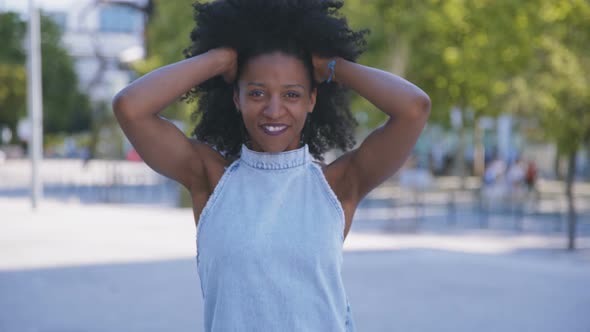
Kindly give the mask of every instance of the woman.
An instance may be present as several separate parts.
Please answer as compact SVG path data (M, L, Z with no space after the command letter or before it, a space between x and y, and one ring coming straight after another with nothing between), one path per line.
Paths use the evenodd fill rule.
M341 280L342 244L350 228L356 207L364 196L397 171L406 159L426 123L430 110L430 100L422 90L398 76L353 62L363 50L365 31L352 31L338 11L342 4L338 1L222 0L205 4L195 4L197 26L191 34L192 44L185 52L188 59L153 71L129 85L114 98L113 105L117 119L132 144L150 167L182 184L192 195L197 232L197 264L205 306L205 330L213 331L354 331L350 306ZM346 153L328 165L312 162L312 157L322 161L322 153L334 147L346 150L354 146L353 131L355 122L350 112L346 93L350 88L389 116L388 121L369 135L359 147ZM185 98L198 97L200 122L194 132L196 139L187 139L175 126L157 116L161 110L183 94Z

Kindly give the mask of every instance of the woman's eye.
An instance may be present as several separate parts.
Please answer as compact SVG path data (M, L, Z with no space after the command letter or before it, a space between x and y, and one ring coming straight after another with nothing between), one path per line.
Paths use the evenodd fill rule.
M287 92L286 95L287 97L292 99L295 98L299 98L300 96L300 94L295 92Z
M264 93L262 91L258 90L252 90L254 91L250 91L248 95L254 97L260 97L264 95Z

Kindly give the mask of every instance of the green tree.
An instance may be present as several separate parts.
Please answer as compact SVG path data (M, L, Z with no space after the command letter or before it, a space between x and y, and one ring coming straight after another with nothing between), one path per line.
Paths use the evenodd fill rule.
M80 91L72 57L68 53L61 43L62 34L59 27L48 17L41 16L41 28L42 74L44 118L44 129L48 134L64 132L69 133L84 131L89 129L91 120L91 108L88 96Z
M561 1L539 0L530 1L518 0L459 0L397 1L377 0L370 3L358 0L346 3L358 14L351 17L361 25L369 26L373 30L372 42L381 46L369 48L369 56L380 61L425 89L433 101L433 121L448 122L451 107L472 111L474 121L480 116L510 113L527 117L539 123L545 138L558 146L558 150L567 155L570 162L565 186L568 199L569 248L574 248L576 216L572 191L576 153L582 146L590 141L590 22L590 2L582 0ZM458 156L464 155L460 148Z
M405 0L397 1L378 0L368 3L358 0L347 3L353 20L361 20L358 25L369 26L373 32L370 43L377 46L368 49L369 56L395 72L407 78L421 87L430 95L433 103L431 121L450 126L450 110L454 108L460 111L462 125L459 132L460 138L456 158L459 175L465 174L463 157L466 144L466 128L473 127L476 138L475 146L480 146L481 134L474 125L481 116L497 116L502 110L500 97L508 91L508 79L525 66L533 51L527 39L530 35L526 23L526 16L533 7L525 1L513 1L509 0L489 1L478 0L418 1ZM477 155L484 157L481 150Z
M564 185L568 205L568 248L574 250L577 224L577 216L573 191L575 176L577 152L590 142L590 2L579 0L560 2L538 0L536 13L533 17L541 32L535 39L535 55L524 72L515 79L515 92L509 99L520 114L538 120L545 138L556 144L560 153L568 157L568 167Z
M26 34L26 26L15 13L0 14L0 38L4 44L0 51L0 126L4 125L9 127L13 133L16 133L16 127L18 120L26 115L26 106L24 102L26 95L26 74L23 60L26 56L22 46L22 42ZM13 140L16 140L16 135L13 135Z
M140 76L158 68L184 59L183 50L190 45L190 34L194 26L194 22L192 12L192 0L171 1L159 0L154 0L152 4L153 6L153 11L149 18L146 34L147 51L147 55L146 59L133 64L133 67ZM191 105L183 102L178 102L169 106L163 113L164 116L179 119L186 123L189 122L190 116ZM174 25L169 23L174 21Z
M61 43L61 32L59 28L49 17L41 16L42 83L43 87L43 104L44 114L43 119L44 133L49 134L64 132L69 133L87 130L90 124L90 105L88 97L78 90L78 81L74 68L73 61ZM19 120L26 116L26 54L23 48L26 36L26 25L16 13L0 13L0 35L4 44L0 51L0 125L6 125L14 131Z

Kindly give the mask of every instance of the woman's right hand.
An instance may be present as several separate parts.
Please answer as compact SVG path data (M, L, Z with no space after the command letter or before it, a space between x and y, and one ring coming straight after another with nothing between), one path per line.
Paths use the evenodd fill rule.
M236 78L237 74L237 52L232 48L224 47L210 50L208 53L212 54L214 58L218 59L223 62L221 67L222 73L220 74L223 78L225 82L229 84L233 83Z

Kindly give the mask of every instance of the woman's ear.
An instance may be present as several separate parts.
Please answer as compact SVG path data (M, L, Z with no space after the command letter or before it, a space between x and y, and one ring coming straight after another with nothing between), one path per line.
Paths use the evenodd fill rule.
M238 84L236 84L233 91L233 100L235 107L238 113L239 111L240 113L239 96L239 89L237 85Z

